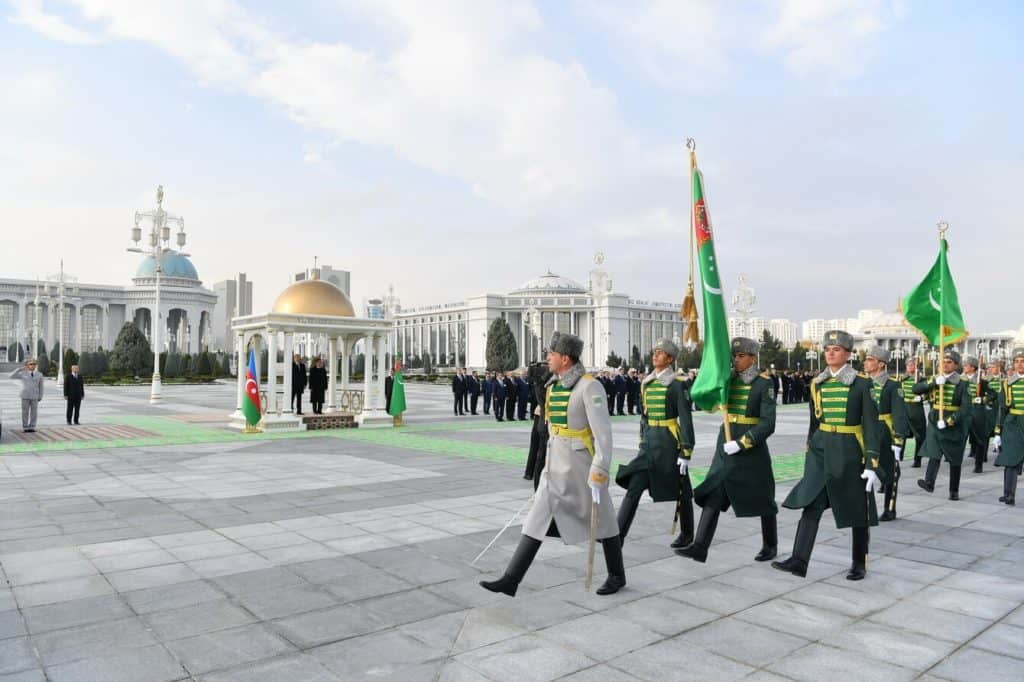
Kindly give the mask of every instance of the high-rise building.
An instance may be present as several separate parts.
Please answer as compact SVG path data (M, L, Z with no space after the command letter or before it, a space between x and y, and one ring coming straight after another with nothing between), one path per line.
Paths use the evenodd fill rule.
M234 279L230 279L215 283L213 289L217 297L212 319L214 348L218 350L233 351L233 336L231 330L231 318L252 314L252 284L247 278L246 273L238 273Z
M782 318L776 318L769 321L768 329L772 336L779 340L784 348L790 348L796 344L798 340L798 328L797 324L792 322L788 319Z
M351 298L351 275L350 271L335 269L331 266L327 265L319 265L314 268L308 268L302 272L294 275L293 281L302 281L312 278L314 271L318 272L320 280L328 282L332 284L338 288Z

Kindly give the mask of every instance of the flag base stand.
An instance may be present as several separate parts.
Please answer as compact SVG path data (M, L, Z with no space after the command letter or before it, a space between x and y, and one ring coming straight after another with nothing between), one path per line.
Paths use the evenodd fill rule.
M296 415L288 414L265 414L261 420L258 427L261 432L294 431L306 431L306 425L302 423L302 418ZM247 421L241 411L236 411L229 419L228 427L249 434Z
M393 426L396 427L401 427L403 424L402 416L400 415L397 415L393 416Z
M253 425L247 423L243 429L243 433L250 434L261 433L264 431L257 425Z

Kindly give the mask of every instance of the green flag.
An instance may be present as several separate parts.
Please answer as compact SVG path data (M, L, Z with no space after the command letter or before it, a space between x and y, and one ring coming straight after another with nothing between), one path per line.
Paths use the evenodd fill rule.
M254 350L250 349L248 364L246 368L246 372L245 391L242 404L242 412L246 419L248 425L254 426L261 420L261 409L258 378L258 374L256 370Z
M700 273L704 320L704 343L701 363L697 377L691 389L691 395L695 405L706 411L715 411L725 407L728 397L728 386L731 375L731 349L718 265L715 253L711 224L705 201L702 175L697 166L695 152L691 151L691 166L693 209L693 227L696 239L698 264Z
M902 300L901 307L906 321L924 335L933 346L955 344L969 335L964 323L957 292L947 261L948 242L941 238L939 254L934 264L923 280Z
M406 404L404 388L404 379L401 370L396 368L393 378L390 406L388 412L391 416L396 417L400 416L406 409Z

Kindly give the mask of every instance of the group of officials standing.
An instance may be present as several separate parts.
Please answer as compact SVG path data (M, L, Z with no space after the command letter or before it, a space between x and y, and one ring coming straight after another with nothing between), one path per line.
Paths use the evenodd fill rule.
M679 351L674 342L661 338L653 349L654 370L639 381L640 443L636 457L612 474L611 398L604 384L579 364L584 342L576 336L557 332L550 342L547 377L535 416L534 435L545 437L545 463L537 460L534 502L523 525L520 542L502 577L480 583L485 589L513 596L545 537L559 537L568 545L593 539L603 544L608 576L596 594L613 594L626 585L622 548L644 491L655 501L672 501L681 533L670 543L677 555L706 562L721 513L732 508L737 517L761 517L762 543L754 561L772 561L778 553L774 473L767 441L775 431L776 381L756 366L759 345L754 339L734 338L731 344L733 370L727 387L727 402L707 475L695 488L688 473L695 446L689 378L674 371ZM770 565L780 571L806 576L821 517L830 508L837 528L851 528L851 562L847 580L865 579L871 527L895 519L901 461L909 438L916 440L915 461L928 460L925 476L917 485L931 493L942 458L950 464L950 500L958 500L960 468L968 440L979 472L993 435L998 456L994 464L1004 469L1004 493L1000 501L1012 506L1024 456L1024 348L1014 350L1012 371L1004 378L990 369L988 379L981 378L977 360L946 350L941 370L929 378L918 377L916 364L908 361L906 377L889 375L890 353L879 346L868 350L862 373L850 366L854 338L843 330L826 331L823 340L825 368L807 383L810 418L803 474L781 505L802 511L790 556ZM616 516L608 490L611 480L627 491ZM883 514L877 513L876 493L884 493ZM702 510L694 529L694 501Z

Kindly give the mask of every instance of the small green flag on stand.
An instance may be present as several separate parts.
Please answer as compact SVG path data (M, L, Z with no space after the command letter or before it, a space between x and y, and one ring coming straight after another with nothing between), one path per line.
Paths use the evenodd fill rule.
M390 406L388 412L391 416L400 418L402 414L406 409L406 402L404 388L404 380L400 363L396 363L392 387Z
M704 322L703 326L704 346L699 372L690 392L694 402L700 409L711 412L725 408L728 397L728 388L732 368L730 340L710 219L705 200L702 175L697 165L694 147L691 142L690 160L691 164L693 210L693 228L696 240L702 294Z
M924 335L932 345L942 347L960 342L969 335L964 323L957 292L947 261L948 243L943 235L940 239L940 248L936 261L925 277L903 300L901 305L906 321Z

